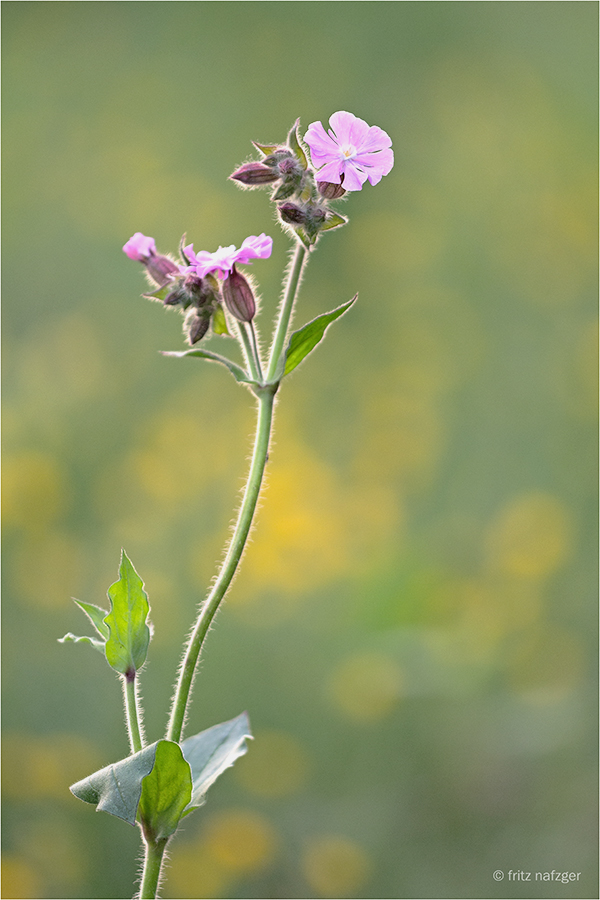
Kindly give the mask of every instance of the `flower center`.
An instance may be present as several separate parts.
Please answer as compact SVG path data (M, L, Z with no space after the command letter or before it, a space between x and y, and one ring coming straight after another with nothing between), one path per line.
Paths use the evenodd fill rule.
M340 146L340 150L343 156L347 159L352 158L357 153L355 145L349 144L344 144Z

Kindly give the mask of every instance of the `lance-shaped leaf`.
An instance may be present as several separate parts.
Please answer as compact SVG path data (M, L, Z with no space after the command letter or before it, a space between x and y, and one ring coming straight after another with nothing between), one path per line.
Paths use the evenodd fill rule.
M69 632L59 639L58 642L65 643L69 642L78 643L87 643L102 654L104 657L104 652L105 644L104 640L99 640L99 639L87 636L77 636Z
M252 144L262 153L266 156L272 153L281 146L277 144L262 144L253 140Z
M336 213L331 214L333 215L328 216L324 224L321 225L320 230L323 231L329 230L340 227L348 222L347 218Z
M73 598L74 602L78 605L89 618L99 635L106 641L109 636L109 629L104 620L107 615L107 611L93 604L83 602Z
M218 362L227 367L237 381L242 383L255 384L254 379L240 366L227 358L213 352L194 348L186 351L162 351L162 355L174 357L198 357Z
M111 602L111 610L104 620L110 631L105 647L106 659L114 670L130 678L141 668L145 661L150 638L150 630L147 623L149 608L148 598L141 579L123 550L119 570L119 580L109 588L108 595Z
M155 763L150 773L143 779L137 815L138 820L142 823L146 836L156 840L167 838L175 832L182 816L192 797L192 782L191 767L184 757L180 746L174 742L163 740L157 743L156 748Z
M108 615L105 610L93 604L86 603L73 598L74 602L82 609L89 618L101 639L87 636L77 636L70 632L57 641L64 643L68 642L79 643L87 643L102 654L104 657L105 643L109 635L109 630L103 619Z
M286 351L283 376L289 374L314 348L322 339L328 326L347 311L357 299L358 293L351 300L332 311L319 316L294 333L292 335Z
M174 281L169 280L166 284L151 292L147 292L142 294L144 298L163 302L169 294L173 291L174 285Z
M245 712L232 720L219 724L183 741L181 747L185 758L191 766L193 783L193 789L191 801L185 815L204 803L207 790L222 773L225 769L233 765L236 759L247 752L246 739L252 737L248 716Z
M157 741L135 754L108 766L72 785L70 789L75 796L85 802L96 805L97 811L104 811L134 825L142 789L142 781L152 770L154 766L157 746Z
M308 161L306 155L298 137L298 131L300 119L297 119L294 125L291 129L288 135L288 145L300 162L304 169L308 169Z

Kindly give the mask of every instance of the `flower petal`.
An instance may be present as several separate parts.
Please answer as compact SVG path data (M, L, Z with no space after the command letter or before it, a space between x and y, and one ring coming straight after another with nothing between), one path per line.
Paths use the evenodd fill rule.
M348 160L344 167L344 175L343 186L345 190L352 191L361 190L364 182L367 180L367 174L359 169L352 161Z

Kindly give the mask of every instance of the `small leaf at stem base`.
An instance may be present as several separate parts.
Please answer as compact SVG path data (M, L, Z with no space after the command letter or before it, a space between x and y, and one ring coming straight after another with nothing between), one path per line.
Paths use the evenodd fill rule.
M119 580L110 587L108 593L111 604L111 610L104 620L110 631L105 647L106 657L109 664L118 673L131 677L142 667L145 661L150 640L150 630L147 624L149 609L148 598L142 581L125 552L123 550L119 570Z

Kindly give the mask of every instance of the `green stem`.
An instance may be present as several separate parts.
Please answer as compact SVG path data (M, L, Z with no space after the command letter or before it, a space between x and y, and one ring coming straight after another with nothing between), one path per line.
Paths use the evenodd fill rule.
M262 385L263 381L263 376L260 355L258 348L258 344L257 339L256 330L254 326L254 321L249 322L249 328L251 335L253 351L259 376L260 382Z
M139 895L139 900L154 900L157 896L163 857L168 839L153 841L144 839L145 843L145 854L142 878Z
M143 749L144 744L141 727L141 714L139 709L137 692L136 687L136 675L131 681L126 675L122 676L127 728L129 737L131 752L133 754Z
M251 375L257 382L262 383L263 378L255 334L252 322L248 325L244 322L238 322L238 328L242 343L248 367ZM248 326L252 337L252 342L248 333Z
M166 738L176 742L180 742L188 702L196 666L203 642L219 606L233 578L242 555L250 529L257 503L268 453L275 393L270 388L258 392L258 417L254 448L249 475L233 536L220 571L211 591L201 609L186 649L175 692Z
M289 325L295 300L299 286L303 267L308 251L304 245L298 242L292 260L281 306L279 318L276 328L271 349L269 364L267 375L267 381L273 381L276 376L278 366Z
M244 550L256 508L267 458L272 424L274 401L279 382L256 391L258 399L258 418L252 460L247 482L234 533L216 580L206 600L202 605L186 647L176 686L166 736L169 741L180 742L196 666L204 640L219 606L233 579ZM306 247L298 242L292 259L271 349L267 382L274 382L300 283L302 271L307 255ZM248 335L245 329L240 329L243 341L249 342ZM249 365L257 366L249 353Z

